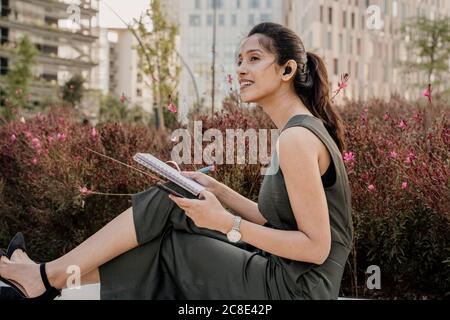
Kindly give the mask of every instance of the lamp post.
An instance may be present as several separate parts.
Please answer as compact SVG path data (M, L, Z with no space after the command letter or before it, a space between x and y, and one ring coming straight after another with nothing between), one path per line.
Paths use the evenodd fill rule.
M218 0L213 0L213 35L212 56L212 112L211 116L214 117L215 97L215 72L216 44L216 28L217 10L217 6Z

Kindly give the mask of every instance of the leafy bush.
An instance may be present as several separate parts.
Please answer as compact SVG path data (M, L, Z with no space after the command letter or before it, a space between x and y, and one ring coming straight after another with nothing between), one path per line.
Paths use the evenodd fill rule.
M348 148L343 156L351 185L355 233L354 246L344 276L341 295L419 298L423 295L443 298L450 293L450 211L449 154L450 138L448 114L449 105L435 100L433 105L406 102L394 96L388 104L374 99L366 102L348 102L344 107L342 114L347 126L346 133ZM132 155L136 152L150 152L168 161L173 143L168 135L144 126L128 123L103 123L94 129L76 122L68 109L53 109L48 116L40 115L26 123L12 122L0 128L0 244L4 247L11 236L18 230L24 231L27 237L32 257L38 260L52 259L70 250L131 205L130 196L108 196L101 193L130 194L146 190L154 181L146 176L88 152L89 148L133 165ZM261 110L238 108L235 100L228 100L223 111L215 114L214 118L201 117L203 129L216 128L225 133L225 129L274 128L273 123ZM223 164L213 173L215 177L245 196L256 201L261 181L260 165L227 165ZM377 265L381 268L382 289L378 292L365 289L366 269L371 265ZM184 170L192 170L195 166L185 166Z

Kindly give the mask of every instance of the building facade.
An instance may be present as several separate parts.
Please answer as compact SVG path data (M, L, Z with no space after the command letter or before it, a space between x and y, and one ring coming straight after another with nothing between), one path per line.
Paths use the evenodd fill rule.
M30 89L32 102L36 104L43 100L47 100L57 94L57 86L69 80L73 74L81 74L87 81L87 87L93 86L92 71L96 64L95 58L98 54L95 50L95 44L98 38L95 27L97 23L98 13L98 0L82 0L75 6L72 1L64 0L1 0L0 23L1 40L0 47L0 61L1 66L0 77L7 74L9 68L13 63L13 50L20 38L27 35L38 51L34 70L35 78Z
M124 96L130 103L141 105L145 111L153 112L153 103L151 82L148 76L142 73L140 66L140 58L137 50L138 42L130 30L126 29L109 29L110 57L110 93L119 96Z
M409 85L409 83L424 83L423 90L429 81L416 74L405 74L401 72L400 63L409 60L407 46L408 38L401 35L399 28L408 18L422 14L432 18L450 14L450 0L344 0L340 1L324 0L287 0L286 5L285 24L293 29L299 34L303 41L307 51L312 51L322 56L327 64L331 89L336 89L340 80L340 74L349 73L350 77L347 88L337 101L345 97L352 99L366 99L372 97L388 99L392 93L398 93L408 98L416 98L420 96L420 90Z
M187 0L181 1L169 0L171 8L175 7L174 13L170 15L174 20L178 20L179 28L179 53L185 62L183 66L180 80L179 99L180 116L184 118L189 110L197 103L197 96L201 101L205 111L210 111L212 104L212 86L213 38L214 10L216 14L215 78L215 110L220 110L223 98L229 93L229 85L227 81L227 75L231 74L235 79L235 56L241 42L252 27L260 22L267 21L282 23L283 19L283 0Z

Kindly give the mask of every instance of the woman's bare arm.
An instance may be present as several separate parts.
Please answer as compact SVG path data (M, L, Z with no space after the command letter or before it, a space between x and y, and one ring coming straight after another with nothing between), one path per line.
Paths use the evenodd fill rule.
M243 220L241 224L242 241L250 244L267 252L289 259L321 264L325 261L329 254L331 246L331 235L328 209L325 194L321 180L318 159L320 141L307 128L295 127L284 131L279 140L280 150L279 154L280 166L283 172L291 206L297 222L298 230L288 231L269 228Z
M241 195L229 187L221 183L216 185L212 191L216 196L220 202L240 216L244 219L259 225L264 225L267 221L262 215L259 210L257 203Z

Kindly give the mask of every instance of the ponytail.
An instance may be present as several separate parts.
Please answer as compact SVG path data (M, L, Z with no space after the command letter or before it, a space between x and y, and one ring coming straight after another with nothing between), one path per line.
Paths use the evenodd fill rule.
M298 72L294 81L295 90L302 101L311 113L322 120L326 129L335 142L342 154L346 150L346 146L344 134L344 126L342 118L333 105L330 96L330 89L328 81L328 72L322 58L314 53L307 51L307 68L305 73Z

